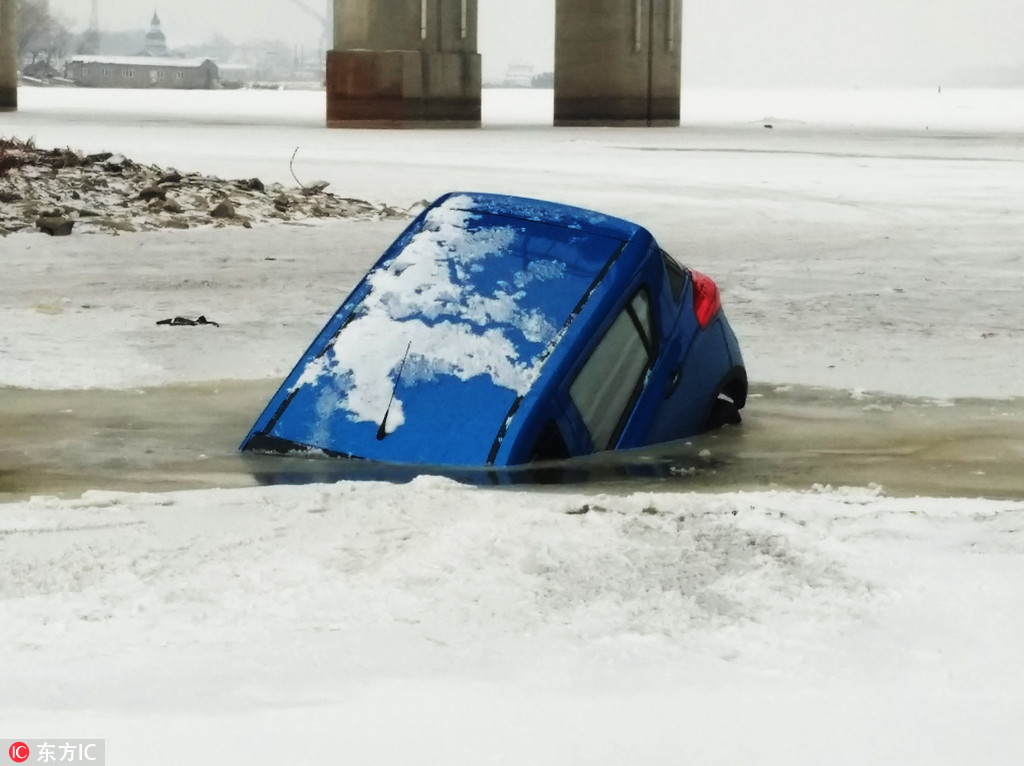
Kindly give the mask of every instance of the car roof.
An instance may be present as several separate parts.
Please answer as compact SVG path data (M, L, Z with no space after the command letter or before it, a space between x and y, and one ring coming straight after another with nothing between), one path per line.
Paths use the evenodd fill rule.
M630 250L626 244L644 230L636 224L590 211L540 200L478 193L450 193L426 209L390 247L328 322L257 422L242 448L267 442L254 434L289 445L313 447L329 453L381 460L456 465L482 465L492 462L508 423L569 325L614 263Z

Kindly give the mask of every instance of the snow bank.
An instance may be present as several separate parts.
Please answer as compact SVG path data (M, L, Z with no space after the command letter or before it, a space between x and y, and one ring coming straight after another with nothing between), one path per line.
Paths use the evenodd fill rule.
M639 758L646 763L817 763L828 752L832 762L962 763L973 747L993 764L1024 754L1010 710L1019 709L1024 675L1014 655L1024 612L1021 528L1024 504L973 500L891 499L867 490L784 493L591 495L470 489L427 476L403 487L366 483L145 495L92 492L75 501L41 497L3 507L2 540L9 576L0 582L0 637L10 657L0 676L0 716L22 737L87 730L132 763L166 763L182 757L199 736L206 762L246 763L289 748L299 761L333 750L355 763L563 763L581 757L607 765Z

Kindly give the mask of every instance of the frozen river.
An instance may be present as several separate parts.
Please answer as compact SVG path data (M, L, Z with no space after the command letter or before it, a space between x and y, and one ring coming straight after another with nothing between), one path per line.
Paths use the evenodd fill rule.
M938 766L1021 763L1024 669L1017 655L1024 624L1024 212L1024 92L683 92L684 128L663 130L551 129L549 93L486 93L482 131L324 131L322 93L239 92L174 94L22 89L19 112L0 114L0 134L222 176L292 184L291 169L304 181L323 178L335 193L403 206L455 189L525 194L607 211L644 223L679 260L716 278L754 385L743 426L652 452L588 460L535 478L559 483L494 490L432 477L260 487L252 474L285 462L243 463L234 450L272 392L350 288L402 228L402 221L311 223L50 238L36 232L0 237L0 559L0 717L15 737L103 736L121 763L317 763L333 751L347 763L667 764L790 766L880 763ZM166 328L159 319L203 314L218 326Z

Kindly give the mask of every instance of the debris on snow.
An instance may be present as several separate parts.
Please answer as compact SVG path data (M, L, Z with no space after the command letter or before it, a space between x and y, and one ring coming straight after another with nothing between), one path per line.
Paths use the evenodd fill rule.
M217 322L209 320L204 315L200 315L196 320L181 316L160 320L156 322L157 325L180 326L194 326L207 325L217 327L221 325Z
M71 231L112 233L206 226L242 226L248 228L255 223L330 218L384 219L409 217L410 212L326 192L326 181L290 189L278 183L265 184L258 178L231 180L137 163L121 154L103 153L88 155L69 149L38 149L32 141L0 138L0 237L18 231L28 232L38 229L54 236L70 235Z

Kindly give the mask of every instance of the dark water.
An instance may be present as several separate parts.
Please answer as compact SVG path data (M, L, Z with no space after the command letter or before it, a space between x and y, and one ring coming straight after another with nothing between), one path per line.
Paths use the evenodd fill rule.
M744 414L744 424L693 440L641 451L598 456L536 471L456 473L454 478L481 484L535 483L575 485L604 492L808 488L816 484L864 486L878 483L889 493L1024 499L1024 401L959 400L951 404L898 398L857 399L845 392L812 389L755 387ZM234 381L122 391L42 391L0 388L0 502L40 495L77 496L87 489L142 491L251 486L266 482L353 479L408 480L417 469L390 468L354 461L271 458L243 459L235 448L277 386L278 381Z

